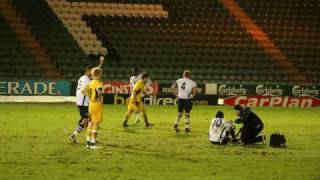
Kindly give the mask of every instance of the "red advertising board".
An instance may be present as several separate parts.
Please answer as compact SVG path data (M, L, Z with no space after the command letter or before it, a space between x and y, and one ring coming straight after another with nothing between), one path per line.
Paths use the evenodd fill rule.
M250 107L316 107L320 106L320 99L318 98L307 96L231 96L233 97L228 97L224 99L224 105L231 106L238 104Z
M116 81L114 82L104 82L104 94L131 94L130 82L122 82ZM151 84L146 86L146 93L149 94L157 94L159 90L159 85L156 83L151 83Z

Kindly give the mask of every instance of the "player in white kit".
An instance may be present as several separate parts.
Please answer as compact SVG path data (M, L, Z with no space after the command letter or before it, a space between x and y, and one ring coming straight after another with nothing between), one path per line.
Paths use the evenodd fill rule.
M78 122L78 124L74 131L69 137L69 138L73 143L77 143L76 137L81 131L87 127L88 123L88 111L89 101L89 97L85 95L82 93L91 81L91 71L93 67L94 66L88 65L85 68L85 74L79 78L76 91L76 104L78 108L80 115L81 118L80 119ZM104 58L102 55L100 58L100 62L98 66L99 67L101 68L103 64L104 60Z
M228 143L231 138L232 140L232 142L236 142L235 129L235 127L232 121L226 121L224 118L224 113L220 111L219 110L216 114L216 117L212 119L209 130L209 141L213 144L226 144Z
M183 78L178 79L173 85L172 83L171 89L174 95L178 97L178 102L177 100L178 108L178 115L174 123L174 128L176 132L180 132L179 128L178 127L184 111L186 119L185 124L185 132L191 132L190 123L190 113L192 109L192 98L196 95L197 91L197 87L196 83L192 80L190 79L191 73L188 69L183 72Z

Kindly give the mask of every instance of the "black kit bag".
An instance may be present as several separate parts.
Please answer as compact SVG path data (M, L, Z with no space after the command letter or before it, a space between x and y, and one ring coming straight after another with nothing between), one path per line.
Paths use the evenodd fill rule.
M286 147L286 139L284 135L282 135L278 132L275 133L270 136L270 146L275 147Z

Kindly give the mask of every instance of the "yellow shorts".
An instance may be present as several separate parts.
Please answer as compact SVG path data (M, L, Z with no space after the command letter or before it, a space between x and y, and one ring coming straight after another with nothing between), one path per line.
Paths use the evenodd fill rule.
M102 108L96 109L90 109L89 107L89 118L91 121L92 122L96 122L94 123L101 122L102 122L103 118L103 113Z
M144 104L140 101L141 102L136 102L135 104L131 101L133 100L130 100L128 106L128 110L139 111L143 111L144 109Z

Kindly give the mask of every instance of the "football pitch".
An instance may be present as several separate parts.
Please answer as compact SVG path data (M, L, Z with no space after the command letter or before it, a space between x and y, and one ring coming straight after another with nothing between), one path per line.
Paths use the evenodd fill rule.
M0 107L0 179L6 180L23 179L90 179L167 180L192 180L241 179L245 180L260 179L316 180L320 179L320 109L284 108L252 108L263 119L265 126L264 133L267 137L267 144L271 133L278 131L285 134L288 147L283 149L273 148L267 145L255 145L241 146L235 145L217 146L208 143L208 131L210 122L216 111L221 110L225 112L226 119L236 119L232 108L219 106L207 107L194 107L191 118L192 133L188 134L183 133L177 134L173 131L172 125L176 115L176 106L147 106L148 119L156 125L151 129L145 129L143 121L136 123L132 117L128 129L123 129L121 125L127 108L122 105L104 105L104 120L99 131L99 140L103 150L92 150L86 149L84 143L85 137L83 133L78 136L79 144L70 144L68 136L73 130L79 117L78 112L74 104L26 104L2 103Z

